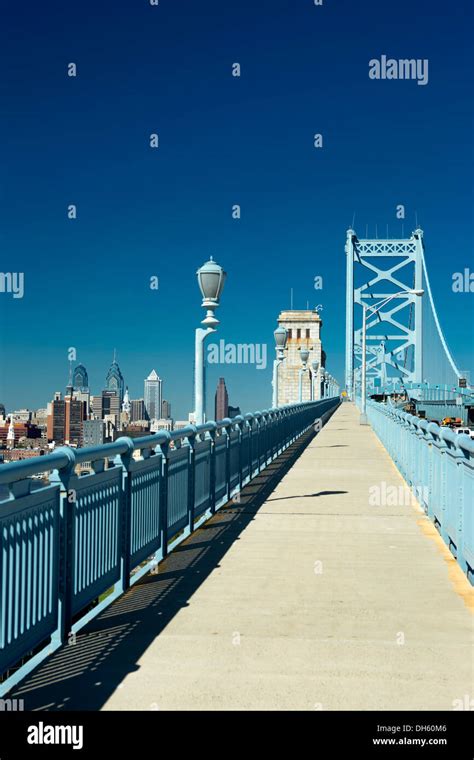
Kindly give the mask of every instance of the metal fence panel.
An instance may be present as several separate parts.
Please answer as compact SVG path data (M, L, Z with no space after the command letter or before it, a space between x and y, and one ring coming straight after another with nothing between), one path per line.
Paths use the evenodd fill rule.
M232 489L239 484L240 472L240 447L239 442L240 434L238 430L232 430L230 436L230 488Z
M445 528L449 541L458 547L460 540L461 518L460 479L460 475L455 446L449 444L445 454L445 476L446 480L445 499Z
M71 509L73 517L72 532L72 611L74 615L120 579L120 548L122 493L122 468L112 467L102 472L80 477L72 476L69 486L70 491L75 491L76 497L72 504L67 503L66 508Z
M462 553L470 568L474 570L474 454L471 455L462 466L462 481L461 479L463 497L462 504Z
M225 434L216 438L215 449L215 497L216 503L225 496L227 490L226 471L226 456L227 438Z
M195 448L195 502L194 500L195 516L197 517L204 513L210 506L210 476L211 454L211 440L206 440L196 443Z
M26 654L40 642L54 633L58 624L59 575L59 547L60 535L59 512L59 487L49 486L29 494L0 503L0 674Z
M242 476L243 482L249 476L250 472L249 456L250 454L250 434L247 426L245 426L242 435L241 439L242 459Z
M129 471L131 481L130 486L131 501L130 530L130 565L132 569L149 556L157 551L161 547L160 493L162 462L163 458L161 454L156 454L146 459L136 461L131 459Z
M188 519L188 488L189 466L189 446L185 445L180 448L170 452L169 456L168 475L168 531L170 538L186 526Z

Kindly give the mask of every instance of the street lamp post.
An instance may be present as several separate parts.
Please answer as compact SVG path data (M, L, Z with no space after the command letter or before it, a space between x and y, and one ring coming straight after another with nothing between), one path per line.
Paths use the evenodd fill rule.
M306 348L302 348L300 351L300 357L302 362L302 366L299 371L299 402L301 403L303 399L303 376L307 369L307 363L309 356L309 350Z
M376 314L393 299L410 295L414 295L420 297L424 294L424 290L420 289L409 289L411 290L400 291L391 295L372 307L368 307L365 303L361 305L363 310L362 327L362 357L361 380L361 405L360 424L364 425L368 424L366 409L366 340L367 316Z
M312 384L312 400L317 400L317 389L319 362L315 360L315 361L312 362L313 375Z
M206 338L210 333L215 332L219 323L214 312L219 305L219 301L224 285L226 274L220 265L213 261L212 258L196 271L198 282L203 297L202 306L207 310L205 318L201 322L206 328L196 328L195 340L195 424L204 424L206 415L205 402L205 374L204 343Z
M277 358L273 361L273 377L272 384L273 388L272 401L272 408L274 409L278 407L278 371L279 365L284 361L284 352L287 341L287 330L281 326L274 331Z

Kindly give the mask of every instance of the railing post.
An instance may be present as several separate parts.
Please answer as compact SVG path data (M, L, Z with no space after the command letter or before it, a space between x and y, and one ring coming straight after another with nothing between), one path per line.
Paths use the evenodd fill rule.
M163 559L167 556L168 552L168 481L169 459L169 441L161 444L160 445L162 456L162 469L160 485L161 528L161 533L162 555Z
M131 549L131 483L130 464L134 450L134 444L132 439L124 436L116 440L124 443L129 447L125 454L119 455L114 459L114 465L122 468L122 485L120 509L121 522L120 545L121 567L121 576L120 583L122 592L128 589L130 582L130 577L131 569L130 565Z
M60 530L59 553L59 610L58 633L56 637L63 643L67 640L72 624L73 571L74 548L73 543L74 511L76 500L76 494L69 486L71 478L74 474L75 460L74 450L65 446L63 450L69 461L66 467L53 471L49 478L50 482L60 486Z
M243 418L237 419L237 425L239 433L238 445L239 447L239 493L241 492L243 485L243 428L244 422Z
M188 526L190 535L194 531L195 511L195 473L196 469L195 452L195 448L197 437L196 432L188 434L187 439L187 443L189 448L188 471Z
M449 540L446 526L446 511L447 493L446 470L446 456L447 444L439 435L435 445L439 452L439 506L438 514L440 519L440 533L443 539L447 544Z
M261 456L261 432L260 413L256 413L259 415L255 417L256 427L256 435L257 457L257 474L260 474L261 470L260 462Z
M216 447L215 443L217 427L210 431L209 430L210 442L210 510L211 514L215 514L216 508Z
M248 427L248 442L249 440L248 449L248 461L249 473L248 475L249 481L252 480L253 474L252 464L253 460L253 419L252 415L246 415L245 420Z
M226 438L225 465L226 489L226 500L230 500L230 494L231 490L230 483L230 448L231 440L230 438L231 424L229 419L228 423L226 419L226 423L223 429L225 430Z
M270 461L273 461L277 455L278 445L278 429L277 416L275 411L269 411L270 425L271 451L270 457Z
M456 513L456 558L463 572L467 572L467 563L464 555L463 538L464 506L464 493L463 468L466 466L464 456L459 446L459 442L457 439L454 444L455 445L456 471L455 493Z

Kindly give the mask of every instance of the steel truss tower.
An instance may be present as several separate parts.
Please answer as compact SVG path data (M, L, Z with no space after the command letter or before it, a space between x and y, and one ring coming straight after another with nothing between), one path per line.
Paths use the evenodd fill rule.
M367 348L366 355L368 388L395 382L422 382L423 375L422 328L422 299L407 292L411 289L423 289L423 231L417 228L409 239L369 239L359 240L353 229L347 229L346 246L346 390L351 398L355 395L357 386L360 382L360 371L362 355L362 309L358 307L375 305L396 292L406 292L406 296L394 298L375 315L369 316L367 320ZM380 324L380 330L373 329Z

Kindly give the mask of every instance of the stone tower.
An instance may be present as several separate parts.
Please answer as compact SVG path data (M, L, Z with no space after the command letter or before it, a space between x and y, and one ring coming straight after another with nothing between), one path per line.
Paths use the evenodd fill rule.
M321 397L320 376L321 367L325 366L325 355L322 347L320 334L321 334L322 321L316 310L286 310L281 312L278 318L278 325L284 327L288 334L284 362L278 367L278 407L287 404L299 403L299 371L302 366L300 355L300 349L305 348L309 350L308 369L303 376L303 401L311 401L311 384L313 383L315 401ZM318 378L315 378L311 365L315 361L319 362Z

